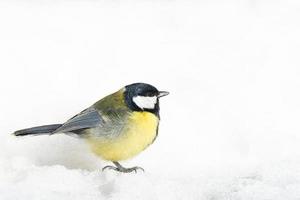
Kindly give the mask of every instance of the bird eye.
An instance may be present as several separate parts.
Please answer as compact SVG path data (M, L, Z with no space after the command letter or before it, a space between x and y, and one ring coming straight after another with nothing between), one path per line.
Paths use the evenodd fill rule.
M145 91L144 96L150 96L148 97L152 96L156 96L152 93L154 92L149 91L147 92L146 93Z

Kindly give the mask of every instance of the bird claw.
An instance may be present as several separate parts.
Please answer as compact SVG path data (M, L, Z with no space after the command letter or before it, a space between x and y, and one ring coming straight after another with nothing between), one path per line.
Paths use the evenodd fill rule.
M105 171L107 169L118 171L118 168L113 166L106 166L102 168L102 171Z
M141 167L135 166L137 167L128 168L126 169L130 171L127 172L132 172L133 170L136 174L138 170L142 170L140 171L145 172L145 170Z
M106 166L102 168L102 172L103 171L107 169L113 170L124 173L130 173L134 171L136 174L138 170L140 170L144 172L145 170L143 168L139 167L135 166L137 167L127 168L120 168L112 166Z

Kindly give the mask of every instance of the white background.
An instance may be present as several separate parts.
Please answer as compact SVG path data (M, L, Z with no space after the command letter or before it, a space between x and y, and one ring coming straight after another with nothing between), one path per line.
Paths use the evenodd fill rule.
M0 200L112 199L192 199L215 200L224 199L245 200L252 199L291 200L300 198L300 97L299 92L300 78L300 4L295 1L242 0L238 1L160 1L156 0L132 1L82 1L7 1L2 0L0 4L0 123ZM145 168L146 173L124 175L111 172L102 173L100 169L109 163L93 156L82 141L64 135L17 138L10 135L15 130L39 125L63 122L101 98L132 82L147 82L162 90L170 90L170 95L161 100L161 123L159 136L153 145L137 157L122 163L126 166L138 165Z

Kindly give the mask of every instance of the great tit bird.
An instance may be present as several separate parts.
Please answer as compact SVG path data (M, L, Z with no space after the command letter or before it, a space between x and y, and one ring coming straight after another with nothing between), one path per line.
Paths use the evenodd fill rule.
M19 130L13 133L15 136L36 135L51 135L61 133L73 136L77 136L85 140L88 144L93 152L105 160L112 161L115 166L106 166L101 170L110 169L120 172L127 173L140 169L144 170L139 167L126 168L121 165L119 161L128 159L136 155L153 143L157 136L160 117L159 112L159 99L164 96L170 94L165 91L159 91L152 85L144 83L134 83L125 87L114 93L105 97L94 104L73 117L63 124L54 124L41 126Z

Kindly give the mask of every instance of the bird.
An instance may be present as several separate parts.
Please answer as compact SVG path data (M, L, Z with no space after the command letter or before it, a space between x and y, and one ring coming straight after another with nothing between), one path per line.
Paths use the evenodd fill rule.
M161 97L167 96L170 93L166 91L160 91L155 87L146 83L133 83L124 87L117 91L103 98L62 124L53 124L34 127L16 131L12 134L19 137L21 136L34 135L32 136L45 135L64 134L77 137L86 141L92 152L101 158L107 161L111 161L114 165L109 165L102 168L102 171L108 169L123 173L137 172L137 170L145 170L138 166L127 168L121 165L120 161L128 160L141 152L154 142L157 137L160 119L160 110L159 101Z

